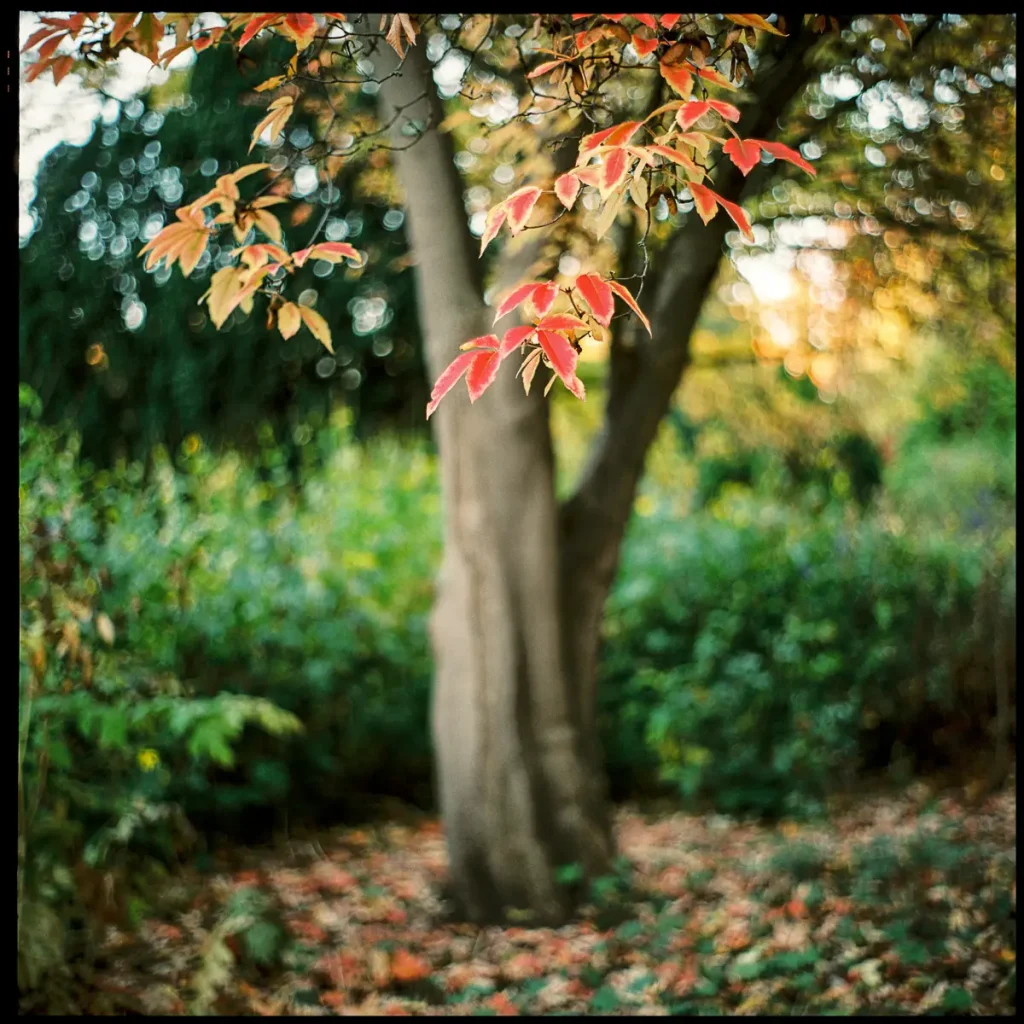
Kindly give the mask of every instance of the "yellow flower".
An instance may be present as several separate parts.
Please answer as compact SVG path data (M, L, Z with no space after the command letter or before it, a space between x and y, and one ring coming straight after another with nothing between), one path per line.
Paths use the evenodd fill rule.
M635 502L635 509L638 515L645 517L651 516L657 507L654 501L649 495L640 495Z
M160 758L156 751L148 748L139 751L137 758L138 763L142 770L147 772L155 769L160 764Z
M189 456L195 455L201 447L202 442L198 435L194 434L190 434L185 439L183 443L183 448L186 455Z

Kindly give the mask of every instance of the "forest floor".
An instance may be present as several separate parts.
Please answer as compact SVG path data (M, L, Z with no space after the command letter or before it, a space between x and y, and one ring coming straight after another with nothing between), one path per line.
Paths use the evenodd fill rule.
M314 1015L720 1014L879 1013L941 1014L1012 1013L1015 1006L1015 790L1011 788L968 806L959 795L937 795L919 785L898 796L869 798L817 825L752 825L719 817L618 810L616 827L619 848L633 872L601 883L581 921L559 929L441 925L437 893L447 869L443 835L435 820L333 830L273 848L239 850L230 867L175 883L187 894L187 910L161 920L146 920L138 935L110 929L103 962L95 965L79 1009L86 1013Z

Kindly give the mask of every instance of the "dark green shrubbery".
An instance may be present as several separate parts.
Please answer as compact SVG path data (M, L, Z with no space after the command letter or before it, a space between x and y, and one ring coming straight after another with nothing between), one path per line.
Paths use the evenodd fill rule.
M700 515L680 524L658 515L635 521L607 617L602 690L605 743L611 770L638 781L659 771L684 799L702 799L729 813L800 814L820 809L827 793L863 769L888 765L894 757L917 769L940 766L983 743L988 750L996 700L994 680L1000 670L1013 679L1013 540L1002 559L990 558L983 543L969 544L960 536L898 534L877 520L856 520L836 509L815 521L750 497L717 509L722 518Z

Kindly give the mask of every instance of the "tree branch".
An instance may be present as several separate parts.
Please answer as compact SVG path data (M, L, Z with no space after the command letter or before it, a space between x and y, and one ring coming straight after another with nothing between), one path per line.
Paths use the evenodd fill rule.
M693 214L661 255L665 271L648 307L656 341L638 343L631 358L613 365L605 417L576 490L561 508L565 565L598 564L598 572L610 580L617 564L618 550L649 447L689 360L690 336L709 287L718 270L725 233L733 226L722 213L706 227ZM777 59L756 85L759 101L747 108L739 126L740 137L771 138L778 133L777 119L813 74L804 62L819 38L805 27L782 42ZM720 165L714 180L716 191L735 202L745 184L738 170L729 162ZM799 16L786 17L790 25L800 24Z

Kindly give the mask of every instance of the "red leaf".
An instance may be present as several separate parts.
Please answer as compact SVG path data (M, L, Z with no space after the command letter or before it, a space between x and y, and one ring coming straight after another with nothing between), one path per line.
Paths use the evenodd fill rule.
M51 68L55 84L59 84L64 77L70 72L73 66L73 58L69 55L64 55L54 59L52 63Z
M248 22L238 44L239 49L243 48L254 36L264 28L274 23L283 16L279 13L266 13L257 15Z
M732 138L725 143L722 150L741 171L745 177L760 162L760 144L753 140L743 140L736 138Z
M585 274L577 277L575 284L576 289L592 312L596 320L603 326L608 326L614 311L614 301L612 291L608 283L596 274Z
M550 310L558 294L558 285L553 281L536 286L529 300L531 306L538 317L544 317Z
M609 288L616 294L625 301L638 317L646 328L650 336L652 336L650 323L648 319L642 311L632 295L625 286L611 279L608 283Z
M585 390L575 374L578 356L574 348L562 334L547 330L538 330L539 342L553 369L571 393L582 400L585 395Z
M634 34L631 39L634 48L640 57L644 57L657 49L659 43L657 39L648 39Z
M816 169L796 151L780 143L759 141L758 145L776 159L786 161L791 163L813 176L816 176Z
M710 108L710 103L705 101L689 101L682 106L678 111L676 115L676 120L682 130L686 131L702 117Z
M470 366L467 376L467 384L471 403L475 402L494 381L502 360L498 351L474 352L476 357ZM494 336L494 342L498 345L498 339Z
M534 283L522 285L512 290L502 301L498 307L494 319L495 323L504 316L516 308L529 297L538 286Z
M554 184L554 190L558 198L566 209L572 209L582 184L576 174L566 173L557 178Z
M724 119L735 123L739 121L741 116L740 111L733 105L723 101L711 100L709 103L710 107L718 113Z
M507 211L507 221L513 235L517 235L525 226L541 193L541 189L534 186L527 186L514 193L505 200L503 205Z
M605 198L621 185L626 176L628 170L629 156L625 149L617 148L606 154L601 170L599 181L599 189L603 198Z
M426 408L426 419L430 418L441 400L467 371L478 353L470 351L460 353L442 373L435 384L431 394L431 399Z
M510 328L503 337L499 351L502 361L506 358L530 337L536 330L535 326L531 325Z
M653 31L657 31L657 23L653 15L649 14L634 14L633 17L642 24Z
M681 14L663 14L660 19L662 27L667 30L671 30L681 17Z

